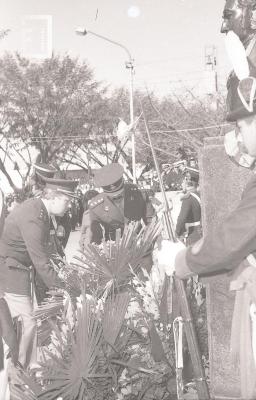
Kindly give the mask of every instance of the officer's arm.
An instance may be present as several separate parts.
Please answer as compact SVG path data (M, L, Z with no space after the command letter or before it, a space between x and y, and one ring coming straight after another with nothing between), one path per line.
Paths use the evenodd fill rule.
M189 221L187 221L189 215L190 209L190 203L187 198L182 201L181 209L177 220L176 229L176 234L177 236L181 236L185 231L185 223Z
M47 286L48 287L56 286L63 287L63 283L62 282L53 268L50 264L48 249L50 237L49 236L48 227L46 226L44 221L39 218L31 217L20 221L19 225L23 239L32 262L37 272L41 277Z
M237 267L247 256L255 251L256 245L256 214L255 210L256 206L256 188L253 188L239 204L237 208L227 216L227 218L219 224L201 240L181 254L177 261L177 268L184 266L189 268L193 272L199 274L206 274L220 271L231 270Z

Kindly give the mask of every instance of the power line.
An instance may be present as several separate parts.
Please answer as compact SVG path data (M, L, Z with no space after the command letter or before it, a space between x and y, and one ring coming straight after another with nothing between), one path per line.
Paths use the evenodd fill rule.
M105 135L97 135L93 138L88 138L85 136L78 136L72 135L74 136L60 136L56 138L53 138L49 136L45 136L41 138L37 137L29 137L30 140L32 140L37 143L43 140L47 140L48 139L52 141L71 141L77 139L81 139L91 141L95 140L99 138L109 139L112 138L116 138L116 136L114 135L110 135L106 137ZM208 126L193 128L187 128L171 130L155 130L152 132L157 133L162 133L167 134L171 133L188 132L207 130L225 127L230 126L233 124L225 123L224 124L220 124ZM14 146L14 144L11 145Z
M225 124L221 124L209 126L194 128L181 129L169 130L163 130L155 131L154 129L154 133L172 133L187 132L191 132L201 130L206 130L219 128L227 126L232 126L232 124L228 123L223 123Z

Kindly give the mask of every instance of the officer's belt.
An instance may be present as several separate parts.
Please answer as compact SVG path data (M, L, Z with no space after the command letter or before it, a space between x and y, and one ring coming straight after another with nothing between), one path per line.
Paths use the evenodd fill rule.
M189 228L194 227L200 226L201 225L201 221L197 221L195 222L185 223L185 227L188 232Z

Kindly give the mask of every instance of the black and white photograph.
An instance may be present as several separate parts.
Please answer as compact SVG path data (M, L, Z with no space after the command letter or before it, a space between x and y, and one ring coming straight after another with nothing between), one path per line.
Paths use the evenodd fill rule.
M0 384L0 400L256 400L256 0L0 0Z

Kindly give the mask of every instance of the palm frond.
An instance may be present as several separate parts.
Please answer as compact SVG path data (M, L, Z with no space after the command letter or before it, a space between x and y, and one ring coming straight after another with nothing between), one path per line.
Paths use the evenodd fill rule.
M41 386L35 381L34 377L29 374L29 372L22 370L24 369L12 367L11 376L11 382L10 387L12 400L37 400L38 396L41 392Z
M77 310L77 321L74 332L69 332L71 340L70 352L64 361L61 356L47 352L52 367L47 375L46 370L43 375L45 380L51 382L40 396L40 399L51 400L61 397L65 400L85 400L91 398L98 390L95 381L107 379L111 378L111 375L97 369L97 359L100 353L103 336L101 323L95 317L89 304L84 300L81 305ZM62 347L60 341L58 346Z
M107 300L104 307L104 312L102 324L103 326L103 333L105 341L113 347L119 334L125 318L125 314L126 314L130 299L130 295L127 293L121 293L114 296L110 296Z
M103 287L110 286L119 287L128 283L132 275L133 270L136 274L140 270L143 259L150 251L154 242L161 231L161 223L154 220L148 225L144 227L138 232L139 228L139 222L134 222L129 224L124 228L123 236L118 238L115 242L108 242L103 248L103 249L95 245L89 245L87 249L85 249L81 257L77 256L74 258L79 262L75 265L82 270L93 275L98 275L100 281Z
M33 314L35 319L38 320L43 321L48 320L61 314L61 313L64 308L64 293L59 291L54 291L47 293L51 296L49 297L48 297L35 309Z

